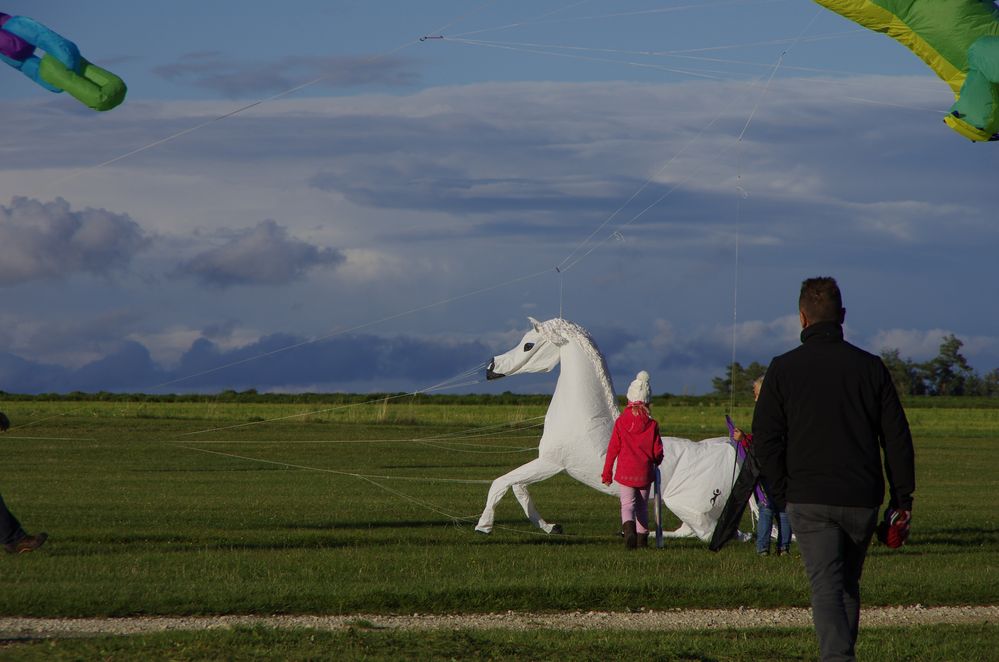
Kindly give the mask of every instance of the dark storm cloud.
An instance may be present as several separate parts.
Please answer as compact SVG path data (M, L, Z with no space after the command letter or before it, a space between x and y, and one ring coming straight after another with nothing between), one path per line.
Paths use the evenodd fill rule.
M57 389L90 392L102 390L113 391L141 391L151 385L162 382L164 374L151 357L147 348L140 343L132 341L122 342L119 347L102 358L74 370L67 378L67 385Z
M139 225L126 214L120 214L101 209L86 208L75 212L62 197L48 203L24 197L14 197L9 206L0 205L0 249L4 253L0 262L0 286L10 286L37 280L64 278L77 273L104 275L126 268L138 252L148 246L150 240Z
M29 360L8 352L0 352L0 390L16 393L62 392L65 388L67 376L71 374L72 370L59 365Z
M349 389L351 383L378 380L402 380L420 386L449 378L485 361L492 355L492 351L481 342L396 336L361 335L340 337L302 345L305 339L285 334L274 334L239 348L225 351L207 339L198 339L181 359L171 378L178 381L168 388L186 390L237 388L277 389L302 385L332 385L340 389Z
M195 341L174 368L167 370L155 363L146 347L134 341L122 342L102 357L76 369L35 360L26 360L12 353L0 352L0 390L22 393L84 391L130 391L213 392L228 389L278 390L304 387L325 390L350 390L352 384L373 382L378 380L411 384L417 389L449 379L487 361L494 351L481 342L449 339L431 339L415 337L362 335L341 337L310 343L304 338L286 334L274 334L234 349L223 349L205 337Z
M132 341L102 343L109 349L99 358L76 369L40 360L28 360L9 352L0 352L0 390L17 393L63 392L218 392L223 390L302 391L416 390L449 380L483 364L509 344L507 339L495 347L484 341L442 337L350 335L313 342L293 334L273 334L229 350L204 337L194 341L175 366L168 369L154 361L145 345ZM681 393L681 384L693 385L692 393L707 392L712 377L723 377L732 357L732 330L722 325L679 334L668 321L659 320L652 327L638 331L620 326L594 326L591 331L606 359L620 393L640 369L652 373L654 393ZM789 316L768 322L751 321L738 324L739 360L744 366L755 360L765 364L774 356L797 346L797 317ZM922 359L921 348L934 353L944 331L887 330L870 337L849 333L853 341L876 352L885 347L901 348L902 355ZM460 392L550 392L558 374L519 376L486 384L480 370L469 378L474 383L461 385ZM997 366L999 338L967 335L965 351L975 369L983 374Z
M125 341L101 358L76 369L41 361L27 360L10 353L0 353L0 388L9 392L26 393L65 393L73 391L95 392L104 390L115 392L140 391L144 388L163 381L163 374L152 360L147 349L140 343Z
M265 220L253 228L233 233L224 245L201 253L178 267L174 275L180 277L192 277L207 285L221 287L240 285L284 285L303 278L308 271L317 268L335 268L346 260L341 251L330 248L322 248L288 236L287 229L272 220Z
M418 78L410 61L392 56L374 57L325 57L305 56L285 57L272 62L256 62L233 58L216 51L186 53L175 62L155 67L153 73L167 80L188 83L196 87L211 90L229 98L254 97L287 90L313 79L322 78L319 84L327 88L341 88L371 85L403 86L413 84Z

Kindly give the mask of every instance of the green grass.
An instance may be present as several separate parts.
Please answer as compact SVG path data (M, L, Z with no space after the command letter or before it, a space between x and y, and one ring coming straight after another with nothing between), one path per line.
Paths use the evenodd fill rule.
M471 427L539 417L544 407L514 406L372 405L301 416L311 405L187 403L69 403L17 402L4 406L16 425L3 440L3 497L30 531L47 530L52 538L41 553L0 559L7 592L0 608L4 615L63 616L238 613L469 612L520 610L808 606L807 584L798 558L756 558L751 545L731 545L712 555L699 540L670 541L665 550L625 554L619 545L616 501L561 475L531 488L541 513L564 526L567 536L547 536L530 527L510 494L498 509L497 530L489 537L472 531L491 479L533 458L539 429L469 432ZM910 409L917 440L918 486L911 544L898 551L873 547L865 573L865 604L995 604L999 535L993 496L999 486L999 410ZM697 438L718 435L723 428L721 407L661 407L666 433ZM432 441L412 441L444 434L453 436Z
M181 660L236 659L322 660L417 660L440 659L481 660L612 660L617 659L705 661L814 660L816 647L810 629L718 630L707 632L563 631L537 630L526 632L496 630L476 631L468 630L415 632L381 631L359 627L336 633L311 630L279 630L260 627L219 631L175 632L139 636L68 639L12 644L0 648L0 657L21 660L74 660L87 659L116 660L159 659ZM973 662L993 659L999 640L996 627L936 625L917 628L881 628L861 632L857 648L858 658L866 660L903 660Z

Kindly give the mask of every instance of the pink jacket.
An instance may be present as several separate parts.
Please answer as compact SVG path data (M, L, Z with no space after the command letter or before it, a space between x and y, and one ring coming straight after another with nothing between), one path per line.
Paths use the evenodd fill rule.
M611 481L615 460L617 464L613 479L621 485L638 488L646 488L654 481L654 466L658 466L663 460L663 446L657 422L629 405L616 420L609 444L602 476L603 483Z

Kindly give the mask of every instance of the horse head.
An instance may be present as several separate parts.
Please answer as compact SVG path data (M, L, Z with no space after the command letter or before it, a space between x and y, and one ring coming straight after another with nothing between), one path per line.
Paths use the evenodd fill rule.
M550 372L560 361L560 347L566 344L567 339L550 328L549 322L541 322L529 317L532 327L515 347L500 355L493 357L487 369L487 379L491 380L520 373Z

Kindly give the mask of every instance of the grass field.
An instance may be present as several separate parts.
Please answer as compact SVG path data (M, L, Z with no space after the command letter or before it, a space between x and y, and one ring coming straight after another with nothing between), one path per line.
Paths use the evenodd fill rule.
M566 536L547 536L533 530L510 495L499 507L496 532L487 537L472 531L491 479L533 458L545 405L473 406L395 402L384 405L74 402L17 401L1 404L16 426L1 437L3 465L0 492L28 530L48 530L52 539L40 553L0 559L5 592L0 615L51 616L247 613L416 613L808 606L808 587L798 558L758 558L750 545L731 545L715 555L695 540L667 542L667 549L625 553L617 537L617 502L562 475L531 488L542 515L565 526ZM908 408L917 444L917 488L911 544L898 551L873 547L864 573L865 605L921 604L926 606L999 603L999 531L994 496L999 488L999 409ZM718 406L659 406L655 410L666 434L697 439L724 434L723 409ZM566 636L476 634L485 650L525 650L524 658L554 657L545 651ZM924 642L959 651L964 640L968 655L924 659L976 659L969 637L999 645L995 628L979 627L972 635L942 626ZM63 647L81 646L78 656L126 656L128 647L157 646L167 655L169 639L146 635L123 642L59 643ZM328 645L374 654L387 639L416 635L362 632L324 637ZM723 643L698 657L667 659L762 659L752 644ZM780 657L807 659L814 654L811 632L794 631ZM306 652L317 635L253 632L264 641L294 638ZM194 635L181 646L210 649L232 635ZM612 633L584 642L595 653L624 639ZM33 644L14 647L28 657L44 649ZM924 641L903 627L897 642ZM748 421L752 410L745 406L732 413L738 421ZM459 641L440 634L442 651ZM703 635L690 633L696 651Z

